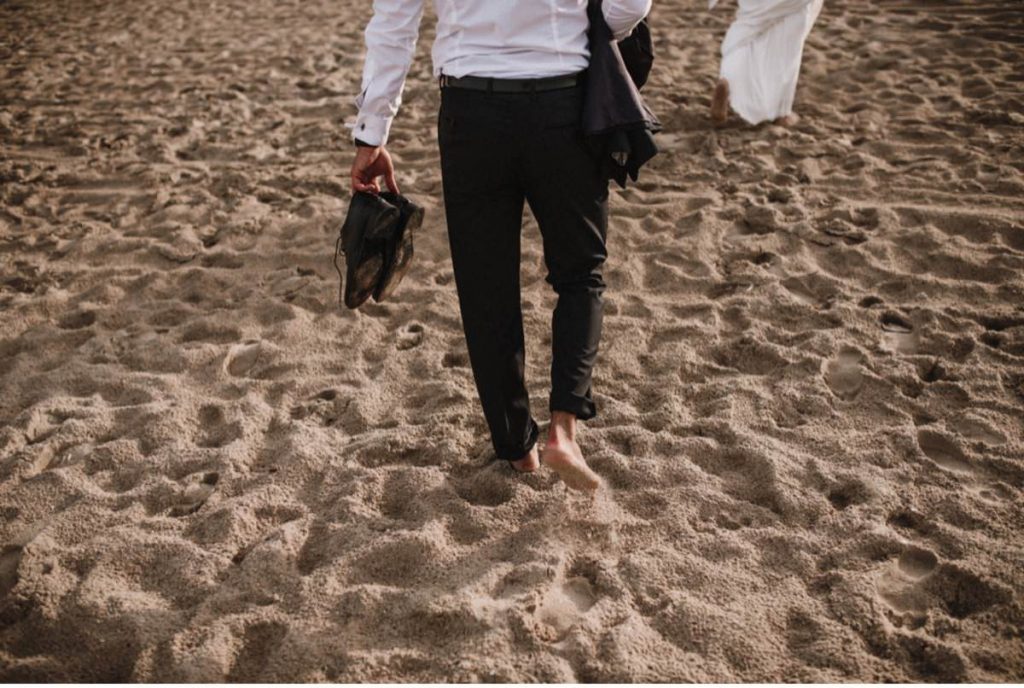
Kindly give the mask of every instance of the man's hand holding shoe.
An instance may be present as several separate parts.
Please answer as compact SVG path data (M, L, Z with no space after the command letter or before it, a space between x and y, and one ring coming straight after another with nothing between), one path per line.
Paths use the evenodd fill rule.
M380 192L379 177L383 176L388 189L395 194L400 194L396 180L393 163L390 155L384 146L376 146L356 140L356 156L351 169L351 187L353 192L361 191L376 194Z

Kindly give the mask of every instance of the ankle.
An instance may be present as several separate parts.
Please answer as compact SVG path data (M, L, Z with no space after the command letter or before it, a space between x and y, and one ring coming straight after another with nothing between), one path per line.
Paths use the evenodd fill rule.
M548 436L547 443L552 444L572 443L576 441L576 417L571 413L556 411L552 415Z

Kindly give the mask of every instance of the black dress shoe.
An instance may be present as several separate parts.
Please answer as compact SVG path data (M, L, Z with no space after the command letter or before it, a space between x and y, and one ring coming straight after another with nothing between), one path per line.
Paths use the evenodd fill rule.
M381 302L391 296L409 268L413 254L413 232L419 229L424 219L424 209L403 196L388 192L381 192L381 197L396 207L400 213L398 221L391 232L384 240L383 268L376 288L373 294L375 302Z
M343 300L345 305L351 309L359 308L376 290L385 268L384 251L388 238L394 235L400 216L399 209L378 195L357 191L352 197L346 218L336 243L335 266L341 276L338 260L339 253L344 254L346 269Z

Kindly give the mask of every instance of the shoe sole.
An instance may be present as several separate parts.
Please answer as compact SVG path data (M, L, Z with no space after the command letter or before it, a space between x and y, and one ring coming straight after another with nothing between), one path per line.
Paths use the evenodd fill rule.
M383 268L383 259L381 255L376 253L368 257L351 271L346 281L345 296L345 303L347 307L352 309L357 308L364 303L372 295Z
M424 213L423 208L417 208L410 216L404 228L396 246L392 269L384 277L380 285L380 289L374 295L375 301L379 302L387 299L392 295L411 265L414 250L413 245L413 234L422 224Z

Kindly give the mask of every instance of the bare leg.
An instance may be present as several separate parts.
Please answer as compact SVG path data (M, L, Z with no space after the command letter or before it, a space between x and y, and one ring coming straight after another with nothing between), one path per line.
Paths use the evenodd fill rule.
M713 92L711 106L711 111L710 115L713 122L716 126L721 126L726 122L729 112L729 96L730 94L728 81L724 78L720 78L717 83Z
M536 471L539 467L538 449L535 444L523 458L510 462L513 468L517 471L525 473L531 473Z
M601 479L587 464L576 441L576 416L568 412L553 411L547 442L543 454L543 461L556 472L569 488L589 491L596 490L601 484Z

